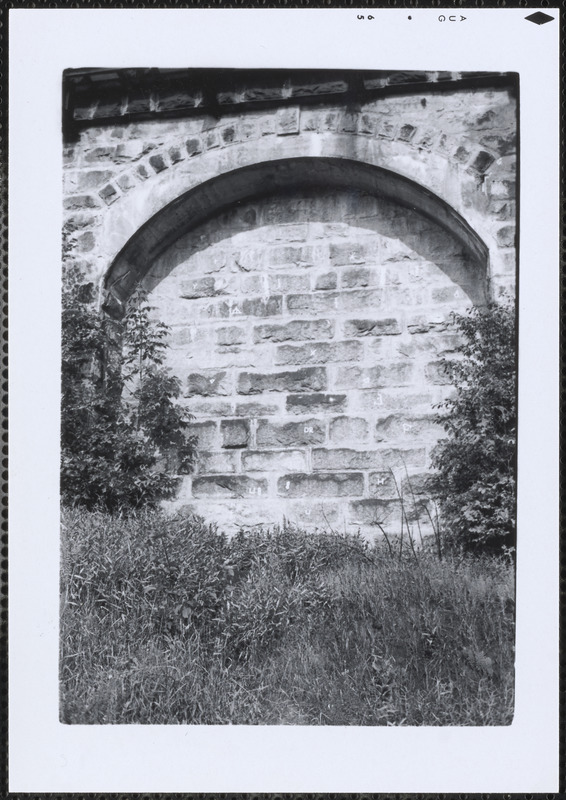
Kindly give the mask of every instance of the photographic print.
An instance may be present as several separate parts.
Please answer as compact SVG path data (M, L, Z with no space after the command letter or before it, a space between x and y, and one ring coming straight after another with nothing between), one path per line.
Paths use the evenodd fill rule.
M443 71L230 70L89 68L66 70L63 77L64 194L62 336L62 502L61 721L72 724L507 725L513 720L517 345L516 319L517 74Z

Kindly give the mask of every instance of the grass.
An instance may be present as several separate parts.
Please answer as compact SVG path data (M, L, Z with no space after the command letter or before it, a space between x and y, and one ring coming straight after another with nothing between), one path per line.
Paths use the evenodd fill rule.
M414 552L369 544L359 537L325 533L315 536L291 527L239 534L230 540L197 519L170 519L153 511L128 518L66 510L62 521L60 715L64 723L379 725L507 725L512 721L514 672L514 573L509 561L492 557L441 560L424 548Z

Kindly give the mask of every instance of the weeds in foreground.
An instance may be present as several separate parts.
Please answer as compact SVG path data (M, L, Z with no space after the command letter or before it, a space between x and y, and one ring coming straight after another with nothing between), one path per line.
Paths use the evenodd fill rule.
M360 537L331 533L310 534L291 527L238 534L231 540L196 519L171 519L152 511L127 518L71 510L63 514L61 589L61 720L67 723L127 723L361 725L503 725L511 723L513 711L514 576L511 562L495 557L438 558L431 551L406 549L406 557L392 556L386 544L371 545Z

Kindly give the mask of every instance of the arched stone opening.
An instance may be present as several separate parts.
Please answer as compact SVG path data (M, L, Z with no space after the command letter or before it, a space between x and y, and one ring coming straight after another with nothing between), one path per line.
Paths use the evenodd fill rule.
M455 348L455 338L449 323L449 313L486 300L487 248L461 217L444 203L414 183L378 168L345 160L297 159L231 172L184 194L146 224L118 256L104 282L116 317L136 284L148 289L158 317L172 326L170 365L182 382L187 408L195 415L200 455L195 475L185 478L177 502L230 529L239 524L270 524L286 518L304 525L339 527L377 533L381 524L396 527L399 507L396 486L410 473L416 487L441 430L431 420L434 408L450 389L437 361Z
M462 243L478 271L469 282L486 286L488 247L460 214L433 193L408 178L377 166L345 158L297 157L254 164L224 173L196 186L168 204L143 225L129 240L114 260L104 279L105 299L105 310L111 315L119 318L123 313L125 303L135 287L143 279L155 259L183 235L219 212L236 204L253 198L271 195L283 191L316 187L324 189L349 189L386 199L413 210L436 223Z

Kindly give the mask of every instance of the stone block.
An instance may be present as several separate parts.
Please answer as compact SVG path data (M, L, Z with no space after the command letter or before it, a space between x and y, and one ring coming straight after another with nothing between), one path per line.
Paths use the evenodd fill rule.
M331 339L334 333L334 324L328 320L321 319L319 320L297 320L284 324L259 325L254 328L254 343L265 341L281 342L290 340L295 341L325 339Z
M315 290L334 290L337 286L337 277L335 272L329 272L318 276L315 283ZM292 290L296 292L304 290L304 287L295 285Z
M374 450L370 451L358 450L343 448L323 449L319 447L312 450L312 467L314 471L353 470L363 470L381 468L385 466L382 452Z
M311 97L342 93L348 90L346 81L325 81L299 85L293 85L291 88L291 96Z
M289 311L310 314L326 314L330 312L357 311L364 307L380 308L383 302L383 293L379 290L352 290L345 292L328 292L317 294L287 295L287 306Z
M280 316L282 312L282 296L273 296L266 298L259 297L255 298L248 298L238 301L224 301L214 308L214 315L222 318L241 317L249 316L258 317Z
M398 319L392 318L382 318L384 319L361 320L357 319L351 320L347 320L344 324L344 335L361 337L364 336L372 336L397 335L401 333L401 327Z
M242 475L220 475L214 476L195 477L192 482L192 488L193 496L197 498L206 497L215 497L246 498L263 496L267 495L268 487L267 479L257 479Z
M248 446L250 434L250 426L248 421L244 419L234 419L232 420L222 420L220 423L220 430L223 448L244 448Z
M216 422L211 421L205 422L195 422L190 424L188 428L188 435L197 437L197 450L200 451L214 450L218 444L218 431Z
M179 296L183 299L194 299L206 297L211 297L223 291L216 290L216 279L212 277L201 278L181 281Z
M445 362L440 360L427 363L424 370L425 377L428 383L439 385L450 385L452 382L452 378L450 366Z
M245 343L247 339L247 329L243 327L234 326L230 326L216 329L216 336L218 345L225 346L231 346Z
M198 154L202 152L202 142L200 138L196 137L192 137L187 139L185 143L185 147L189 156L193 156Z
M318 392L326 389L327 381L326 370L320 366L293 371L263 374L243 372L239 375L237 390L238 394L258 394L271 391L280 392Z
M232 405L230 402L214 399L206 400L192 399L190 403L190 413L196 416L217 417L233 416Z
M276 131L277 135L290 135L299 133L300 121L300 110L298 106L288 106L277 109Z
M287 412L298 414L304 414L332 412L343 412L347 404L347 396L344 394L334 394L307 393L288 395L286 401L286 408Z
M344 444L367 442L369 435L369 426L367 420L363 418L357 417L342 416L334 419L330 422L329 431L329 439L331 443L339 445Z
M108 206L118 199L119 194L115 187L111 184L108 184L99 191L99 195L104 201Z
M256 435L257 447L276 447L305 446L315 444L322 444L325 440L325 426L317 419L308 419L300 422L281 423L273 423L266 420L259 421Z
M285 516L291 522L303 526L311 526L327 532L331 526L336 530L341 530L344 522L342 508L343 504L335 503L328 499L322 499L314 503L310 500L285 501Z
M377 442L392 442L423 440L434 442L443 435L443 430L442 426L429 417L424 416L420 417L413 416L407 417L402 417L395 415L391 415L378 421L375 430L375 438Z
M99 208L101 205L99 200L95 197L91 195L76 195L72 196L69 196L64 199L64 210L75 210L89 208Z
M300 365L318 363L351 362L360 361L363 355L363 345L356 341L346 341L342 342L320 342L303 345L281 345L276 348L275 365Z
M184 159L184 154L179 147L170 147L168 153L172 164L178 163Z
M286 497L353 497L362 495L364 486L363 475L359 473L319 473L315 474L293 473L280 477L277 483L277 489L279 496Z
M476 156L470 166L470 168L479 173L484 174L495 161L495 157L489 153L485 151L480 151Z
M370 285L372 276L370 270L362 267L348 269L342 272L341 279L341 284L343 288L350 288L365 287Z
M366 499L356 500L349 503L349 523L355 525L366 525L375 526L376 533L380 532L383 527L388 534L400 532L397 530L392 530L390 526L399 522L400 518L400 501L392 500L375 499Z
M279 406L274 404L256 403L240 403L236 405L235 414L237 416L251 418L255 418L278 415L280 414L280 410Z
M501 247L515 247L515 225L507 225L502 227L497 231L496 236L497 244Z
M430 73L415 71L406 71L402 72L395 72L389 75L386 82L390 85L395 85L413 83L425 83L430 81L431 77Z
M378 472L370 472L368 478L368 489L370 497L377 499L394 499L398 498L398 493L394 477L390 471L380 471Z
M412 140L416 132L416 127L410 124L401 125L397 138L402 141L408 142Z
M73 174L69 181L74 191L78 193L88 192L92 190L100 189L113 178L115 173L109 170L89 170Z
M277 451L270 450L254 451L247 451L242 454L242 467L247 472L265 472L304 471L307 469L306 454L303 450L287 450Z
M437 317L432 319L431 319L421 315L416 316L409 319L407 325L407 329L410 334L419 334L428 333L431 331L445 331L449 326L449 321L443 313Z
M234 473L238 471L238 458L236 453L228 452L216 452L202 451L198 453L198 470L199 474L223 474Z
M267 275L269 291L275 293L285 293L303 291L309 291L310 287L309 275L276 275Z
M331 244L329 248L329 254L331 263L335 266L342 266L356 264L362 264L366 263L368 256L367 246L353 242L346 242L338 244Z
M231 394L231 383L229 374L225 371L202 370L200 373L192 373L188 376L186 397L195 395L208 396L221 395L226 396Z
M156 173L159 173L166 169L168 166L162 154L156 154L149 157L149 162L151 166Z
M401 361L395 363L366 368L355 366L338 368L336 383L336 388L357 388L364 389L387 388L393 386L409 385L412 381L413 375L413 364Z
M116 182L122 191L126 192L132 189L137 185L133 178L130 174L126 173L117 178Z

